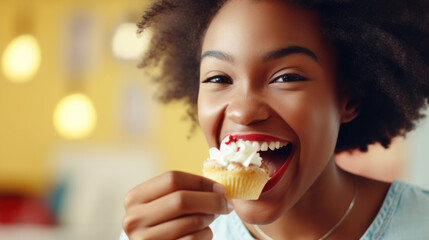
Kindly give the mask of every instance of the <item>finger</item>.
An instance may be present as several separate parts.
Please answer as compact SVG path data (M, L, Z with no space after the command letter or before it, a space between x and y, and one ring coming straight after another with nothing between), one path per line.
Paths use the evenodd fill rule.
M223 195L214 193L190 191L178 191L171 194L164 196L153 203L145 204L147 206L146 213L151 216L147 224L151 226L176 218L183 215L199 213L224 214L228 213L232 211L232 206ZM156 209L155 204L158 206L163 206L162 209Z
M124 218L124 227L131 226L132 228L137 226L145 227L154 226L176 218L183 215L200 213L211 214L225 214L232 211L232 206L223 195L215 193L188 191L178 191L146 204L135 205L128 210L126 215Z
M208 227L200 231L196 232L193 233L188 235L181 238L178 239L180 240L197 240L195 239L202 240L209 240L213 238L213 234L210 228Z
M143 234L149 239L177 239L183 236L196 232L198 232L206 228L214 219L214 214L196 214L194 215L189 215L178 218L155 226L147 229L147 231Z
M182 172L174 171L170 171L145 182L139 185L133 189L129 192L127 194L124 200L124 205L126 209L135 204L140 203L147 203L166 195L175 191L182 190L200 191L211 192L217 192L223 194L227 193L226 192L225 188L221 185L209 179L200 176Z

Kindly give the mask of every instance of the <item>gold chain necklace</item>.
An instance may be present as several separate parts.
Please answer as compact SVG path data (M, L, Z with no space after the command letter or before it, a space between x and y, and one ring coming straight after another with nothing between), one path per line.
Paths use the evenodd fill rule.
M344 214L338 222L324 235L320 238L317 240L324 240L334 232L345 219L351 211L354 205L356 199L357 191L357 183L356 176L353 176L354 186L354 192L353 197L348 207L348 208ZM254 228L258 233L260 235L263 237L263 240L275 240L269 236L264 232L256 225L252 225Z

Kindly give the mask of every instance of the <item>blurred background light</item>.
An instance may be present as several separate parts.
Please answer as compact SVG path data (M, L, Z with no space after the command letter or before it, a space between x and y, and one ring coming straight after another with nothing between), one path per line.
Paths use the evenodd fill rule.
M83 94L79 93L75 93L67 96L62 99L58 104L55 110L53 118L55 128L59 134L63 137L67 139L79 139L84 138L90 135L94 129L96 125L97 118L95 108L90 98Z
M137 60L141 56L148 45L150 40L150 32L146 31L140 36L137 35L137 28L136 23L122 23L116 29L113 37L112 46L112 50L115 56L116 57L123 60Z
M39 44L37 40L34 36L28 34L24 34L19 36L12 40L6 48L3 55L2 60L2 65L3 71L6 77L12 82L25 82L32 79L35 75L40 67L41 59L41 52Z

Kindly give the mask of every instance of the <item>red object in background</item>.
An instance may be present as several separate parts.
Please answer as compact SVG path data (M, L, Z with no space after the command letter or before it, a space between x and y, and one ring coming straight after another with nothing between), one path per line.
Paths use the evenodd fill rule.
M54 215L48 203L45 199L36 197L23 196L17 195L0 195L0 224L30 224L51 225L55 224Z

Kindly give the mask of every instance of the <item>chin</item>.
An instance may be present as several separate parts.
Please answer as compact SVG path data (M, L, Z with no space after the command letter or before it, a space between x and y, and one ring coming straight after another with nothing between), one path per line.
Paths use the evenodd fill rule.
M283 214L283 212L280 206L271 202L267 202L259 200L248 200L232 199L235 211L242 221L251 224L268 224L275 221L277 219Z

